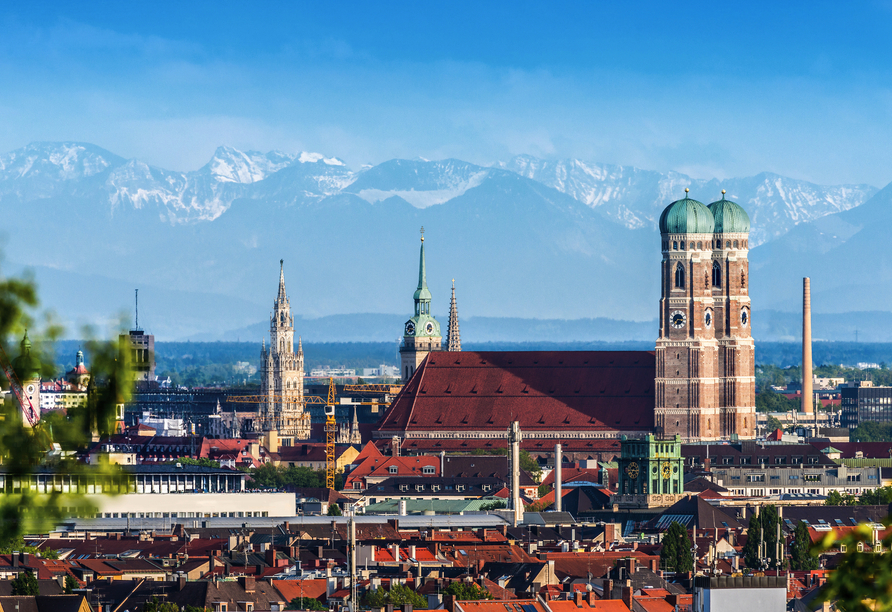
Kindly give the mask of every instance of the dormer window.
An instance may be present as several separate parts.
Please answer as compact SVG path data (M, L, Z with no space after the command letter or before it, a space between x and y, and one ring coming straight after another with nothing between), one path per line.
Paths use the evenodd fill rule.
M398 466L392 465L388 468L390 474L397 474L398 472Z
M435 468L432 466L424 466L422 472L423 470L423 474L435 474Z

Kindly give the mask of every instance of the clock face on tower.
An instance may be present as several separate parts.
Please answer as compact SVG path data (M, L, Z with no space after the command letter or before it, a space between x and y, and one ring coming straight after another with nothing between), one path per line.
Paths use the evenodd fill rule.
M434 327L432 322L428 322L425 327L425 330L427 334L432 334L434 330Z
M637 479L639 472L639 468L637 462L631 462L627 467L626 471L628 475L632 480Z
M413 335L415 332L415 325L413 321L408 321L405 328L406 335Z
M671 313L670 318L670 323L674 328L678 329L682 328L685 324L686 320L686 316L684 312L676 310Z
M740 318L742 326L747 326L749 321L749 318L748 309L745 307L741 309L741 311Z
M30 395L34 393L35 389L35 386L33 385L28 385L26 388L26 392Z

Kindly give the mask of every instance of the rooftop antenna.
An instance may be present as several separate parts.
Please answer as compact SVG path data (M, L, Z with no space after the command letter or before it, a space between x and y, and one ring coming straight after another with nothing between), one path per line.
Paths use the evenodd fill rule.
M134 331L140 331L140 329L138 321L138 289L135 289L135 322Z

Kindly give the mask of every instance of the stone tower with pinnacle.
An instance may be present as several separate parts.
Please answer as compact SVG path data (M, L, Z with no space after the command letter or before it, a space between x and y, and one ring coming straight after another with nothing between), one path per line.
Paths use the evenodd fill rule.
M459 323L455 293L455 282L453 278L452 284L452 288L449 317L447 329L447 337L446 350L452 352L461 352L461 345Z
M270 318L270 338L269 349L263 342L261 352L261 395L267 396L267 400L261 405L261 420L264 431L273 431L277 432L283 445L289 445L296 439L307 439L310 435L310 418L303 408L303 385L304 357L300 337L296 352L293 343L294 330L290 304L285 288L283 260L280 260L280 275L278 291Z
M442 339L439 322L430 313L430 309L432 296L427 286L424 241L424 228L421 227L421 241L418 286L414 294L415 310L414 316L406 322L400 349L402 382L406 383L411 377L429 352L442 350Z

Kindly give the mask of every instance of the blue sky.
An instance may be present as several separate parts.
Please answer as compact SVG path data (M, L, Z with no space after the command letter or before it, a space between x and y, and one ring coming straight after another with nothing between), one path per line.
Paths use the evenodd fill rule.
M880 187L892 181L888 150L892 137L892 2L650 3L590 2L433 3L429 2L199 3L47 3L37 6L15 6L0 13L0 151L8 151L36 140L81 140L167 168L187 171L202 166L221 143L247 149L313 150L343 158L353 167L397 157L459 158L485 165L523 153L546 157L568 157L718 178L770 171L823 183L866 182Z

